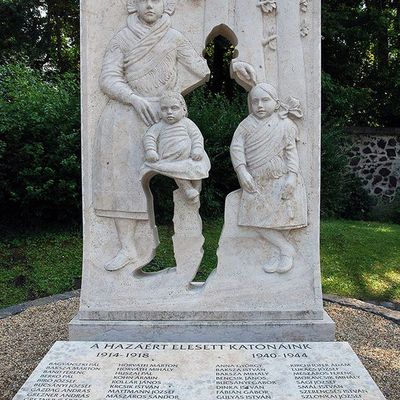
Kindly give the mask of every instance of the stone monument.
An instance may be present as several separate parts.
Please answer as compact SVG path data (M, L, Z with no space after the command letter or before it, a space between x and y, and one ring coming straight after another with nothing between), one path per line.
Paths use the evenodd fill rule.
M70 339L75 340L225 342L250 341L334 341L334 324L323 310L319 258L320 92L320 0L82 0L82 101L84 237L83 280L79 315L70 323ZM232 138L231 159L241 187L226 198L223 232L219 241L218 264L205 283L192 283L203 256L202 222L199 214L202 180L207 178L211 166L201 133L188 114L183 96L207 81L210 72L202 53L207 43L218 35L223 35L235 45L237 56L231 64L231 76L249 92L249 116L240 124ZM157 173L174 179L178 188L174 193L174 237L175 266L156 273L145 273L142 269L154 258L158 243L150 181Z
M79 315L70 323L70 342L57 342L16 395L14 400L127 398L136 399L339 399L384 400L384 397L347 343L313 343L334 341L334 325L322 308L319 256L320 50L320 1L311 0L82 0L84 251L84 272ZM210 72L201 53L207 42L220 33L235 43L238 53L232 64L232 77L248 90L249 115L239 125L231 140L231 159L241 187L226 197L224 226L219 243L217 266L204 283L192 283L203 256L202 222L199 213L202 184L211 167L201 131L190 118L183 95L206 81ZM175 180L178 188L173 192L175 265L156 273L144 273L143 268L154 256L158 243L150 181L157 173Z

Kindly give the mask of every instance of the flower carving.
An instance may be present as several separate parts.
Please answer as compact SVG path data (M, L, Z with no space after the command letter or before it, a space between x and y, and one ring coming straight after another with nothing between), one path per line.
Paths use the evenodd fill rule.
M259 0L259 2L257 6L261 8L261 10L265 13L270 13L276 10L277 6L276 0Z
M270 49L275 51L277 47L277 36L276 31L274 27L273 27L269 30L268 35L268 37L262 41L262 43L264 47L268 46Z
M300 10L305 13L305 11L306 13L308 8L309 2L309 0L300 0Z
M302 37L306 37L309 33L310 32L310 28L307 24L305 20L303 20L303 22L301 24L300 29L300 33Z

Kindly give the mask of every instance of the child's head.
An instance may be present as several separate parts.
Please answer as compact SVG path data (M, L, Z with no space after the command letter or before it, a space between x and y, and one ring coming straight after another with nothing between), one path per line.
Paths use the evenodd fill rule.
M261 119L266 118L270 116L280 108L280 102L278 99L277 91L274 86L266 83L261 83L253 87L249 94L250 111L258 118Z
M173 124L179 121L187 115L187 106L185 101L183 97L180 93L176 92L167 92L162 96L160 100L161 116L162 120L169 124Z

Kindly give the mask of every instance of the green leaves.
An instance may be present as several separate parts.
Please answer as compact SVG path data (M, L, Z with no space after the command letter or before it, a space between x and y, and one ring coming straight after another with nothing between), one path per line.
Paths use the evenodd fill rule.
M240 122L248 115L247 94L238 91L235 96L231 99L219 94L213 94L209 92L205 88L201 88L188 96L189 117L197 124L203 134L205 141L205 147L211 161L212 166L209 179L204 181L204 187L202 195L202 211L205 216L221 216L223 211L225 198L227 194L239 187L236 176L231 163L229 149L232 138L235 131Z
M8 62L14 60L20 60L24 55L28 65L36 69L61 72L72 71L78 72L79 68L79 0L0 0L0 7L0 52L0 63Z
M398 67L400 60L400 3L389 0L349 0L345 2L338 0L323 0L322 5L322 60L323 70L330 78L337 88L342 87L336 95L337 99L347 98L352 107L347 107L346 116L347 124L362 126L400 126L400 106L397 100L400 95L400 71ZM334 103L330 103L331 107L326 111L335 113Z
M0 138L0 202L1 206L13 209L21 217L31 216L63 217L63 218L79 215L80 203L80 133L79 88L77 78L69 74L51 79L23 64L7 64L0 67Z

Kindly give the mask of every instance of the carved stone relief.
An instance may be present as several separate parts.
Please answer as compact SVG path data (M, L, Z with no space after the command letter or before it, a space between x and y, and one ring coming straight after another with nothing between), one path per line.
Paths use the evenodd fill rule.
M304 19L301 24L300 29L300 33L302 37L306 37L309 33L310 32L310 28L306 20Z
M90 55L85 77L90 83L87 97L96 99L84 104L89 122L84 146L86 179L84 282L80 314L83 319L129 320L198 320L289 319L322 318L322 300L319 280L318 223L307 224L318 219L318 111L319 103L317 46L301 38L299 31L303 19L308 22L310 37L318 37L316 26L310 18L318 13L314 2L295 0L256 0L250 8L248 0L127 0L96 0L96 7L90 0L83 10L89 41L86 50ZM233 164L241 188L226 197L224 226L219 242L217 267L204 283L192 283L202 260L204 239L199 211L203 178L207 178L211 166L201 133L187 114L183 96L207 80L210 72L201 53L209 37L215 33L225 34L236 47L238 55L231 65L232 77L250 92L249 101L250 114L239 126L232 140L231 152ZM146 273L142 268L154 258L158 237L149 182L157 173L175 180L178 189L170 194L174 201L174 232L173 241L175 264L157 273Z
M270 49L274 51L277 49L277 38L276 31L275 27L270 27L272 28L268 31L268 35L267 38L263 40L262 44L264 45L262 46L268 46L269 48Z
M142 176L156 173L173 178L188 202L200 202L201 180L208 177L208 173L211 167L209 159L204 149L204 140L199 129L187 116L187 107L183 96L176 92L167 92L160 98L161 117L160 121L148 129L144 137L145 164L142 168Z
M150 220L150 214L148 200L139 178L144 156L142 139L148 127L159 121L159 98L165 91L172 90L183 91L179 86L178 68L181 64L191 74L193 86L206 79L209 73L206 62L194 49L190 43L182 34L171 27L170 15L173 14L175 2L169 1L164 5L163 0L143 1L129 0L127 4L128 14L127 25L112 38L105 53L100 80L101 89L110 99L99 120L94 151L93 197L96 214L100 217L113 218L120 243L119 249L114 257L106 263L105 268L110 271L118 270L128 265L135 265L135 269L142 267L137 255L135 233L138 220ZM193 198L197 189L191 188L191 195Z
M175 233L173 241L177 272L181 277L186 277L188 285L194 279L201 262L203 251L202 247L204 240L201 230L202 226L199 210L200 206L200 196L202 185L202 179L207 178L211 166L210 161L204 147L204 139L198 127L187 116L187 105L182 95L177 92L165 92L160 99L160 110L161 120L149 128L145 134L143 140L145 155L145 161L141 169L142 182L148 197L150 197L149 181L157 173L174 179L179 189L174 192L175 211L174 216L174 227Z
M261 1L258 5L261 9L263 13L263 36L262 45L264 49L264 59L265 69L269 75L262 78L266 79L275 84L278 82L278 58L276 52L278 44L277 23L277 3L273 0L265 2Z
M271 13L277 10L277 4L276 0L259 0L258 6L259 6L264 13Z
M309 4L309 0L300 0L300 9L303 13L307 12Z
M239 126L234 135L231 146L231 159L243 191L241 197L240 207L238 217L238 225L253 228L267 241L274 245L279 251L279 256L264 266L264 270L269 273L276 272L283 273L289 271L293 266L293 258L297 251L281 232L301 228L307 226L307 202L304 181L300 171L299 160L296 143L299 138L298 127L289 117L302 118L302 113L297 100L291 98L289 104L283 105L279 99L275 88L271 84L261 83L254 87L249 95L249 101L251 113Z
M174 13L176 1L149 0L143 1L128 0L127 7L129 15L126 26L112 38L104 57L100 83L102 90L110 99L100 119L95 147L94 206L98 217L113 218L120 245L116 255L104 265L108 271L116 271L130 264L136 271L143 266L138 260L135 241L136 221L145 219L156 230L149 181L157 173L173 178L180 189L180 203L200 203L201 179L208 177L210 162L204 148L202 135L193 122L187 118L186 104L179 92L178 65L182 63L193 76L193 85L207 77L209 71L204 59L198 55L181 33L171 28L170 16ZM295 250L280 232L306 226L307 210L304 185L299 169L295 142L298 138L298 129L287 115L302 117L299 106L293 98L287 105L278 100L275 87L264 84L258 85L254 66L236 59L232 64L232 72L251 87L250 106L252 113L239 127L232 142L232 160L243 190L238 225L254 227L264 238L279 249L280 256L270 265L263 266L266 272L286 272L292 268ZM244 164L236 165L241 154L249 155L249 149L238 143L244 140L241 131L247 124L254 131L248 137L270 139L265 144L279 153L275 154L261 155L266 148L258 148L256 158L267 158L266 165L246 169L247 159ZM275 13L277 5L275 0L261 0L258 5L265 15L266 26L271 25L263 45L276 51ZM269 176L271 165L278 161L282 162L279 179ZM265 111L263 102L265 95L276 109ZM278 137L272 137L269 127L272 122ZM176 250L176 259L182 259L183 255ZM309 4L302 1L302 10ZM255 107L256 98L262 104ZM301 28L307 35L307 27ZM266 175L260 174L259 167ZM282 147L286 140L288 146Z
M310 16L306 15L304 19L302 21L300 27L300 34L302 38L307 37L310 31L310 24L309 20ZM303 14L307 14L307 13L309 6L309 4L311 0L300 0L300 10Z

